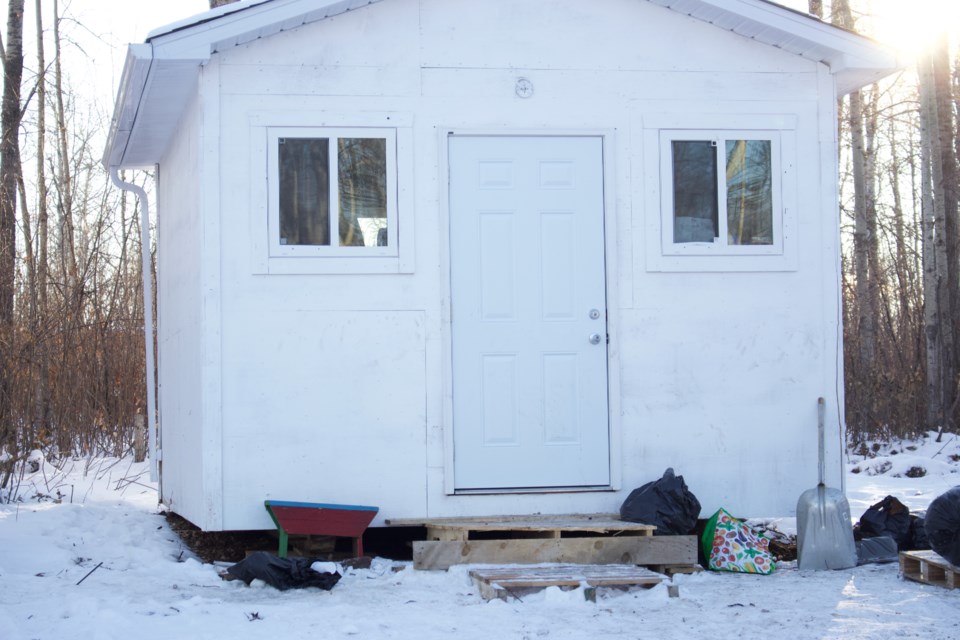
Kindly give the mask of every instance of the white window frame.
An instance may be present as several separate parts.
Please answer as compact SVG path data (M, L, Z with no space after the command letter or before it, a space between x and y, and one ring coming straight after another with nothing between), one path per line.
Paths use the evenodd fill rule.
M355 127L284 127L267 127L268 249L270 258L357 258L397 257L398 253L397 172L397 153L396 130L391 128ZM279 150L280 140L285 138L310 139L328 139L330 146L329 160L330 236L331 245L289 245L280 243L280 195ZM338 246L339 236L339 180L337 141L342 138L384 139L386 143L387 246Z
M660 172L662 177L661 198L661 248L664 255L782 255L784 246L783 235L784 218L781 177L782 171L780 136L779 131L736 130L660 130ZM744 245L730 244L728 240L727 182L725 173L726 159L726 143L732 140L766 141L771 143L772 221L773 243L768 245ZM709 141L715 144L717 166L718 236L711 242L685 242L679 243L674 241L674 174L672 145L673 141Z
M676 111L643 113L640 117L642 124L640 129L643 164L643 215L645 232L642 243L645 249L636 259L638 268L651 272L759 272L796 271L799 267L798 243L800 227L798 184L803 168L805 180L810 181L810 169L798 166L798 140L799 114L775 112L780 105L767 105L772 111L764 111L764 104L756 104L757 112L746 112L721 109L710 113L685 111L686 103L677 105ZM721 137L732 138L734 133L760 137L775 132L779 140L778 188L780 236L777 252L764 252L769 246L741 251L745 246L735 246L732 251L725 246L707 248L708 243L701 243L697 250L673 247L672 166L664 166L664 152L669 158L669 136L663 132L673 132L679 135L691 133L700 140L705 132L711 135L705 139Z

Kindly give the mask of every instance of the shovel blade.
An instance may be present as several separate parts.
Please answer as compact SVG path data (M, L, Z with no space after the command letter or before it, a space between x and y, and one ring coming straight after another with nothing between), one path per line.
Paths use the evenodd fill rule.
M851 568L857 565L857 553L852 529L849 505L844 495L837 489L828 488L821 484L817 487L806 491L800 496L797 507L798 565L799 569L824 570L831 570Z

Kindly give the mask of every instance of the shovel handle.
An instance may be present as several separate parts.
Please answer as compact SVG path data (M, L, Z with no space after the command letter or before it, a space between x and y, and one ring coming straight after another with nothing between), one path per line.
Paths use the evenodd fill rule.
M817 410L818 428L818 461L819 485L825 485L825 401L823 397L819 397Z

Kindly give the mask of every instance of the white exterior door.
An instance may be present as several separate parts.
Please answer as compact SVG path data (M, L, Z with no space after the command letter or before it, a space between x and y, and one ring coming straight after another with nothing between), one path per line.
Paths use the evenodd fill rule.
M454 459L456 490L478 490L602 486L610 485L609 455L602 137L500 136L453 135L449 137Z

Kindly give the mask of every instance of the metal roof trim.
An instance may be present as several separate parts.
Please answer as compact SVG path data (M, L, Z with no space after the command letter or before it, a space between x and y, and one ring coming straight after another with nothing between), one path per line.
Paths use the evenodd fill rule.
M875 70L890 73L902 67L899 57L892 47L857 33L823 21L814 16L775 3L770 0L646 0L651 3L695 19L701 20L740 35L828 65L836 72L859 65L865 70Z

